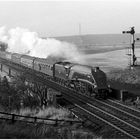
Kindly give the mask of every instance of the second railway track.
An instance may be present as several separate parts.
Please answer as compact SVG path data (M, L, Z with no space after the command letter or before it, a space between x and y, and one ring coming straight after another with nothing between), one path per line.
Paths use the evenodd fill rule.
M118 112L115 114L111 113L113 112L113 109L110 113L109 108L110 107L103 108L99 106L102 105L96 102L96 105L95 102L91 103L92 102L86 99L87 98L82 99L73 97L71 95L72 101L73 102L77 103L75 105L83 114L87 114L87 116L89 115L93 117L92 119L94 120L95 117L101 121L105 124L108 125L114 129L121 133L120 138L140 138L140 133L139 124L137 125L132 124L132 121L135 121L134 118L136 119L135 117L130 119L132 120L130 121L124 118L124 113L118 113ZM70 100L70 96L65 94L64 96L68 96L65 98L69 98ZM128 113L132 118L133 114L132 116ZM137 120L138 121L139 121L138 117ZM99 102L101 102L100 100ZM116 115L117 114L119 115Z

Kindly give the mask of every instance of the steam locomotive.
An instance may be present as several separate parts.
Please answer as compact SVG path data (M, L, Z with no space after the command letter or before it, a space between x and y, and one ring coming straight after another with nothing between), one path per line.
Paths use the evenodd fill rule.
M97 67L94 68L90 66L73 63L67 62L55 62L51 59L45 59L34 57L29 56L16 53L4 52L0 51L0 58L6 59L12 63L14 63L18 65L22 65L23 66L37 71L45 74L50 77L50 78L63 85L74 89L78 91L80 93L89 96L94 96L97 98L106 99L108 95L108 89L106 77L106 74L101 70Z

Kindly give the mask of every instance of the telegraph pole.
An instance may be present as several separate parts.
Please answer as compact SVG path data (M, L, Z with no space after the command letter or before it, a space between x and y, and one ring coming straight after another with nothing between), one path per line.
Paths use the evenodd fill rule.
M79 23L79 31L80 43L81 47L83 45L83 41L82 34L82 30L81 23Z
M133 60L132 66L136 66L136 64L135 64L137 57L136 59L135 52L135 40L134 36L135 32L134 27L131 27L130 31L124 31L121 33L125 34L123 33L127 33L131 34L132 38L131 44L132 46L132 62Z
M79 34L81 37L81 24L79 22Z

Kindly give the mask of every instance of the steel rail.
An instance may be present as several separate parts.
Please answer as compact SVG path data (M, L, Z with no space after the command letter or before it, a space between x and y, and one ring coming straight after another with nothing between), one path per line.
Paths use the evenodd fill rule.
M129 116L134 118L140 121L140 117L136 116L131 113L130 113L127 111L125 111L120 108L114 107L116 106L111 105L108 103L99 101L99 99L98 102L100 102L100 103L110 107L110 108L114 108L114 109L123 113L124 114L130 115Z
M114 118L119 120L119 121L124 123L125 124L126 124L131 127L138 130L139 132L140 130L140 128L134 126L129 123L128 123L121 119L109 113L104 111L104 110L98 108L88 103L86 104L92 107L97 109L105 114L110 115L108 116L114 117Z
M124 113L130 116L132 116L132 117L137 119L140 120L140 117L133 115L133 114L123 110L112 105L110 105L104 102L105 104L111 107Z
M92 109L93 107L97 110L105 114L107 114L108 116L111 116L112 118L114 118L120 122L124 124L124 122L125 122L125 125L129 125L128 123L126 124L126 122L121 120L122 120L110 114L105 112L106 112L96 107L91 105ZM133 138L135 137L136 138L136 137L123 130L122 128L120 128L106 120L105 120L105 118L100 119L103 121L103 120L105 120L104 122L116 129L116 128L119 128L117 130L119 130L119 131L122 130L121 132L123 133L123 132L126 132L125 134L128 134L134 137ZM87 110L87 112L91 112L88 110L87 109L84 109ZM81 101L81 99L78 99L78 101ZM75 100L77 99L76 97L72 97L75 98ZM102 118L98 116L98 118ZM85 102L85 101L82 101L82 102ZM95 115L94 113L91 113ZM86 103L87 105L90 106ZM69 95L67 95L69 97ZM77 101L74 101L77 102ZM82 105L80 106L81 107ZM85 107L85 104L84 107ZM128 126L131 127L131 126ZM136 128L136 129L138 129ZM79 106L79 105L78 105ZM97 115L96 116L97 116ZM110 124L111 124L111 125ZM133 126L132 126L133 127Z
M124 107L129 109L130 110L134 111L140 114L140 110L138 110L134 108L132 108L123 104L116 101L114 101L110 99L108 99L109 101L115 104L117 104Z
M110 126L111 126L117 130L118 130L123 133L129 136L131 138L136 139L138 138L134 136L125 131L113 124L98 116L87 110L76 104L74 105L76 106L88 113L95 117L104 122Z
M138 117L136 113L136 116L131 113L118 108L107 103L105 102L107 101L101 101L94 98L95 99L92 99L85 95L83 98L81 95L81 97L78 95L76 95L80 97L78 98L82 98L85 99L86 98L89 103L93 104L93 102L95 106L95 101L101 103L99 104L105 105L112 109L115 109L114 112L115 110L121 112L123 114L129 115L133 121L133 119L136 119L136 123L138 121L139 124L140 119L139 115ZM98 105L99 107L101 106L99 105ZM121 116L124 117L126 116ZM117 113L117 115L118 115L118 114ZM127 117L128 119L128 116Z

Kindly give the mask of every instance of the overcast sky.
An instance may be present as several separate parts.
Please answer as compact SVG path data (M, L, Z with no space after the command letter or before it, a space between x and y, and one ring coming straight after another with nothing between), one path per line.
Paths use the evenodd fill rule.
M31 29L29 30L38 32L40 36L56 36L75 35L79 34L79 24L81 24L81 34L103 34L120 33L124 30L129 30L129 27L135 26L136 32L140 33L140 0L99 0L79 1L81 0L75 1L59 1L61 0L53 1L54 0L46 1L36 1L0 1L0 26L6 26L9 28L21 27Z

